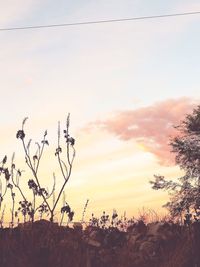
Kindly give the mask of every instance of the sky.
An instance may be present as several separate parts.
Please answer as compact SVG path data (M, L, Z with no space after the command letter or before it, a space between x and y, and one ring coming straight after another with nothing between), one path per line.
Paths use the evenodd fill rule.
M143 207L161 212L166 212L161 208L167 199L166 193L152 191L149 182L155 174L162 174L169 178L175 178L181 175L181 171L174 163L174 156L170 153L169 138L175 134L174 126L199 103L200 93L199 87L200 79L199 54L200 38L199 31L200 15L189 16L91 25L45 29L13 31L0 31L0 90L1 96L0 115L0 158L7 154L10 158L14 150L20 168L25 168L21 183L27 190L27 177L29 173L24 164L24 157L22 148L15 136L24 117L29 117L26 126L27 139L32 138L36 141L41 139L43 133L47 128L50 147L46 149L40 170L41 182L51 185L53 171L58 178L58 186L61 185L60 171L54 155L56 146L57 122L64 126L69 111L71 115L71 134L76 140L76 156L71 177L65 191L67 201L76 212L76 220L80 219L85 202L89 199L87 218L93 213L99 216L104 210L111 214L114 207L120 215L126 211L128 217L135 216ZM0 0L0 28L99 20L144 16L196 11L200 11L200 1L171 0L167 1L123 0L70 1L34 0Z

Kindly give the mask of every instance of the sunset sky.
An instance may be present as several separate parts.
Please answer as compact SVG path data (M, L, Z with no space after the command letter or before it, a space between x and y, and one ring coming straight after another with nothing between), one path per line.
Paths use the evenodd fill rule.
M66 199L76 212L76 220L80 219L84 204L89 199L87 217L93 212L98 215L105 211L111 213L114 207L121 215L125 210L129 218L137 213L142 207L151 208L162 212L161 207L166 201L166 193L152 191L149 182L155 174L161 174L172 179L182 174L175 164L168 145L169 137L175 134L173 127L199 103L200 95L200 52L200 15L189 16L93 25L14 31L0 31L0 90L1 94L0 117L0 158L7 154L10 158L14 150L19 168L24 168L22 147L15 136L24 117L29 116L26 126L27 136L37 141L41 139L44 130L48 130L50 147L46 150L40 171L41 179L44 185L51 184L51 177L54 170L59 180L60 174L54 154L56 146L57 122L60 121L63 126L69 111L71 115L71 133L76 139L76 155L72 176L66 188ZM200 11L200 1L172 0L167 1L129 0L97 0L93 1L43 0L0 0L0 28L53 24L155 15L195 11ZM27 176L24 172L22 184L27 184Z

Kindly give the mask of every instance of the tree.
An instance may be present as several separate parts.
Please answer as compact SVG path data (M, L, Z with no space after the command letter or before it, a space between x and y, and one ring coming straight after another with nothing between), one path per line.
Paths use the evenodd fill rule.
M152 184L152 188L156 190L167 190L170 196L170 201L163 206L169 209L170 214L174 217L179 217L185 216L185 222L189 223L193 220L200 221L200 106L196 107L191 114L186 115L185 119L177 126L174 127L178 130L178 135L170 140L170 146L172 147L172 151L176 156L175 158L176 162L184 172L183 176L176 179L176 181L166 180L164 176L158 175L154 175L154 180L149 182Z

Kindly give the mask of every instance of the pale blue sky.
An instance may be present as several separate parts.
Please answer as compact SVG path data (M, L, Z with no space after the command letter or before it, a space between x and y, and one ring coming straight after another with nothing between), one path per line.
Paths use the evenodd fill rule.
M11 118L18 119L26 114L30 116L43 112L46 117L52 110L52 105L58 109L58 116L67 110L76 113L76 119L80 117L83 121L94 118L100 114L124 108L134 108L133 104L139 103L145 105L161 99L183 96L198 96L199 72L199 55L198 50L200 42L198 25L200 21L200 15L190 17L182 17L143 21L75 27L11 32L0 32L1 39L0 66L1 74L0 81L3 99L1 107L2 112L7 110L7 119ZM140 16L172 12L198 10L199 1L81 1L37 1L22 1L17 6L15 1L0 1L0 12L4 10L5 23L1 22L2 26L14 26L55 23L135 16ZM9 105L15 109L15 114L11 114ZM15 14L10 18L9 9ZM75 111L77 105L82 112Z
M157 101L184 96L199 98L200 67L199 66L200 56L198 52L200 44L199 30L200 16L193 16L97 25L24 31L0 32L1 43L0 58L0 69L1 101L0 112L5 115L0 118L2 127L7 124L16 125L24 116L43 121L52 118L52 122L65 117L67 112L71 112L76 125L82 125L117 110L132 109L142 106L149 105ZM200 10L200 1L122 1L118 0L94 1L51 1L23 0L17 1L11 0L9 1L0 1L0 27L45 24L136 16L193 11Z

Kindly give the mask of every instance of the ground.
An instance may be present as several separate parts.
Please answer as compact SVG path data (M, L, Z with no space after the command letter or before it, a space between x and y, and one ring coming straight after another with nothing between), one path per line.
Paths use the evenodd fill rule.
M78 223L73 228L65 227L45 220L41 220L33 223L28 223L22 224L14 228L6 228L0 229L0 266L7 267L200 267L200 223L194 223L189 226L181 226L176 224L164 222L151 223L146 225L141 221L135 223L125 232L121 231L116 228L103 229L91 226L88 226L84 231Z

